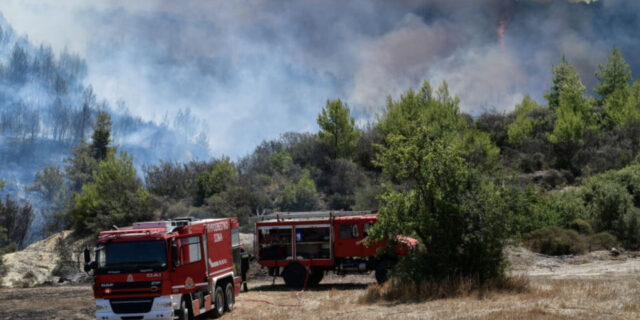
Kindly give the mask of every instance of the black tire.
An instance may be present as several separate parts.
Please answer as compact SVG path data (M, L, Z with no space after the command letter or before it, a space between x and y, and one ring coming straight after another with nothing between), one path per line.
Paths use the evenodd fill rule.
M224 314L225 308L225 301L223 289L219 286L216 286L216 288L214 292L213 299L212 304L213 302L213 314L214 318L218 318L222 316Z
M193 319L191 311L189 309L186 298L183 298L181 302L180 308L177 313L178 319L179 320L189 320Z
M309 276L308 282L307 286L316 286L320 283L323 278L324 274L325 273L323 268L313 268L311 269L311 273Z
M225 288L225 304L224 309L227 313L228 312L232 311L235 303L235 292L234 285L230 282L228 282Z
M284 268L282 275L284 279L286 286L295 289L300 289L304 287L307 276L307 269L302 265L298 263L291 263Z
M378 284L382 284L388 280L390 276L391 272L391 270L393 267L395 263L393 261L389 260L382 260L376 264L375 273L375 277Z

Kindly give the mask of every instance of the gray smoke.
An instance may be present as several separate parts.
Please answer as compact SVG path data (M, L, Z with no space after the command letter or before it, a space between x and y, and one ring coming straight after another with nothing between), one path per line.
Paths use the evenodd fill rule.
M98 95L112 101L125 100L133 114L158 123L186 108L203 121L193 124L194 130L207 132L212 152L237 157L247 153L262 140L276 137L284 131L316 131L315 117L326 100L341 97L353 107L361 119L367 119L382 109L387 95L396 96L427 79L436 84L446 79L454 93L461 97L463 110L474 115L490 109L509 110L527 93L543 103L542 95L549 86L551 66L565 56L577 67L588 87L595 85L594 72L614 45L619 47L636 72L640 70L640 58L634 53L638 43L636 34L640 27L640 2L619 0L588 1L496 0L365 1L262 1L258 0L226 1L190 0L186 1L156 1L8 0L0 3L0 10L18 32L28 34L33 41L51 43L57 52L65 48L86 58L89 69L87 81L92 83ZM503 20L504 39L498 35Z

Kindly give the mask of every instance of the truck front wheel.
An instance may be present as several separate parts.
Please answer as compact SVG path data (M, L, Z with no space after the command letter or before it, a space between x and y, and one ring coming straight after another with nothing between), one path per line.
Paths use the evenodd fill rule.
M284 279L286 286L291 287L289 288L299 289L303 288L307 279L307 269L302 265L298 263L291 263L284 268L282 275Z
M193 318L191 317L190 316L190 311L187 305L187 299L185 298L184 297L181 301L180 309L178 311L177 317L178 315L178 320L190 320Z

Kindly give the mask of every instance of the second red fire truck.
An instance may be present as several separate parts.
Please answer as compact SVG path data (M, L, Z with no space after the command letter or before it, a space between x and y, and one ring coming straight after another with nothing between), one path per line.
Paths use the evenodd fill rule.
M295 288L317 285L328 270L339 274L375 272L376 279L379 283L386 281L390 269L397 260L397 256L406 256L417 247L417 240L406 237L398 237L398 242L393 251L386 254L380 254L379 250L387 246L387 241L366 245L365 240L368 231L377 221L376 211L325 211L321 212L274 213L260 217L260 221L256 223L255 238L255 252L259 265L268 268L270 276L283 276L286 285Z
M197 220L186 218L164 221L134 223L132 226L100 233L95 253L95 261L91 262L89 250L85 250L85 271L94 270L94 280L93 289L96 302L96 316L97 320L178 319L183 320L192 319L198 315L211 312L215 317L232 310L240 288L240 242L237 218Z

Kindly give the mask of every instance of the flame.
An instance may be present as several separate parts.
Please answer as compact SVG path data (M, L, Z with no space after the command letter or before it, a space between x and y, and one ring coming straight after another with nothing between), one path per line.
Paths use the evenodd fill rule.
M500 15L500 19L498 23L498 27L497 31L499 38L500 44L503 50L505 49L505 35L506 29L508 25L511 21L511 15L508 9L502 10Z
M499 21L499 26L497 31L498 33L499 39L502 49L506 48L505 47L504 37L507 24L508 24L508 20L504 19Z

